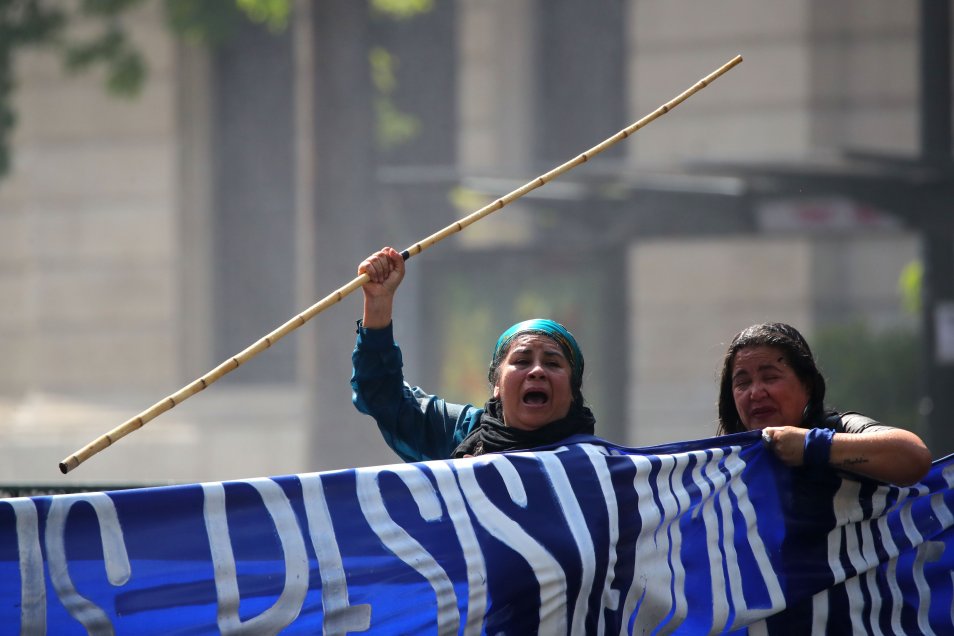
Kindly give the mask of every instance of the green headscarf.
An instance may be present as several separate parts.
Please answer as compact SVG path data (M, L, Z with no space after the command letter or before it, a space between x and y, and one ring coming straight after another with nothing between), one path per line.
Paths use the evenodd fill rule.
M530 334L539 334L547 336L557 342L561 348L571 367L571 384L576 392L581 386L584 367L584 361L582 353L573 335L561 324L549 319L536 318L516 323L501 334L498 339L493 354L488 377L493 383L493 376L512 340L519 335Z

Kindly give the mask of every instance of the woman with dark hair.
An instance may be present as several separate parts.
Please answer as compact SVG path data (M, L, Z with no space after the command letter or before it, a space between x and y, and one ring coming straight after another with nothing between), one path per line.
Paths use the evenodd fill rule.
M885 425L855 412L838 413L824 408L826 386L807 342L795 328L783 323L764 323L750 326L736 335L726 351L721 375L718 408L720 434L724 434L761 429L765 442L784 463L790 466L828 466L898 485L910 485L922 479L931 467L931 454L920 438L912 432Z
M389 446L407 462L481 455L486 453L525 449L555 443L575 434L593 435L596 421L584 402L581 390L584 360L574 336L562 325L549 319L532 319L515 324L501 334L493 351L488 375L492 394L483 408L449 403L403 381L401 351L393 340L392 313L394 295L404 276L405 265L400 253L388 246L364 259L357 270L371 278L363 287L364 305L353 356L352 399L358 410L373 417Z

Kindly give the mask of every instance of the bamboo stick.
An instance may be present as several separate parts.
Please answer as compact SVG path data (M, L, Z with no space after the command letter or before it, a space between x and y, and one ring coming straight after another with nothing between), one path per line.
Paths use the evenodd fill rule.
M208 386L248 361L329 307L337 303L370 280L367 274L360 275L277 328L239 353L224 361L204 375L103 435L94 440L60 462L59 469L64 475L91 457ZM743 57L738 55L674 98L647 115L581 154L532 180L515 190L439 231L419 241L401 253L406 260L534 190L609 148L665 114L741 62Z

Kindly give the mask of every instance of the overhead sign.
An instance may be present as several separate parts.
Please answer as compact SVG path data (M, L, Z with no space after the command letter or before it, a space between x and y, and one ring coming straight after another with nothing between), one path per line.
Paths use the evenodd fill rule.
M825 232L896 229L902 226L897 219L875 208L847 199L835 197L819 198L775 199L760 204L755 211L758 228L765 231L774 231Z

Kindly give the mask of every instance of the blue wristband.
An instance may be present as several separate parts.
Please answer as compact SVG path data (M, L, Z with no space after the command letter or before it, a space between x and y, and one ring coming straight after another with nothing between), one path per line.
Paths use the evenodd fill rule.
M803 462L805 466L816 467L829 465L831 448L835 431L831 429L821 428L813 428L807 432L805 439Z

